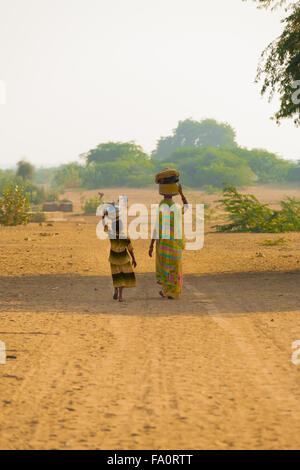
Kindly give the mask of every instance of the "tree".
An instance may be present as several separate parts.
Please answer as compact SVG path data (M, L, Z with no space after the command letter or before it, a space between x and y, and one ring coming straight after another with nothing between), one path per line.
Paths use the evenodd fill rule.
M35 169L33 165L30 163L24 160L20 160L17 164L17 176L21 177L24 181L27 180L32 180L33 178Z
M287 160L282 159L275 154L269 152L263 149L255 149L249 150L244 148L238 147L230 150L231 152L244 159L257 177L256 182L262 184L272 182L281 182L286 181L291 170L296 169L296 164Z
M137 145L132 141L124 143L118 142L113 142L103 143L99 145L95 148L80 156L85 159L87 165L90 165L92 163L102 163L111 162L122 159L130 160L148 160L149 156L145 153L141 147Z
M152 157L161 158L166 158L175 150L184 147L205 147L209 146L219 148L223 146L236 146L235 139L235 131L228 123L219 123L215 120L211 119L206 119L199 122L191 119L187 119L183 121L179 121L177 128L173 130L173 136L161 137L157 143L157 147L152 153Z
M209 185L216 188L221 188L226 181L237 186L245 186L251 184L255 179L255 175L250 169L246 160L232 153L229 149L225 148L217 149L213 147L202 147L200 148L186 147L184 148L175 150L164 163L171 167L177 168L182 174L181 180L186 186L200 188Z
M258 9L259 8L269 8L274 9L287 3L287 0L253 0L254 2L259 3ZM244 0L242 1L246 1L248 0Z
M143 150L141 146L137 145L134 141L124 143L120 142L113 142L101 143L95 148L80 156L86 161L86 166L82 168L82 180L83 186L93 190L101 187L116 186L120 185L136 187L142 187L152 182L155 165L147 154Z
M84 169L82 166L76 163L69 163L71 164L62 165L55 174L53 181L53 186L60 188L76 188L82 186L82 180L81 176Z
M10 186L15 180L15 172L11 170L3 170L5 171L0 170L0 196L2 195L4 187L6 186Z
M254 2L259 3L258 9L259 8L269 8L271 7L273 9L277 8L278 6L282 6L285 2L286 4L286 0L253 0ZM246 1L248 0L244 0L242 1Z
M34 181L37 184L43 184L47 183L51 184L53 178L55 174L58 169L58 167L45 168L41 167L35 170Z
M258 67L256 81L264 81L261 90L261 94L269 93L269 101L273 99L274 94L278 93L280 97L280 108L273 117L278 124L285 118L293 118L296 126L300 126L300 4L299 0L295 2L288 2L285 0L253 0L259 3L259 7L274 8L287 4L286 11L289 11L288 16L281 21L285 24L283 32L278 38L269 44L262 54L260 63Z
M297 167L296 165L292 168L290 168L290 169L287 176L287 180L291 182L298 182L296 183L300 184L300 159L297 163Z

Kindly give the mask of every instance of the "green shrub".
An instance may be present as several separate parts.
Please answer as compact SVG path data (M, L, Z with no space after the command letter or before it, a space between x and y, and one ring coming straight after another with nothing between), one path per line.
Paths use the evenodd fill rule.
M288 197L285 201L281 201L281 209L278 215L278 225L282 231L300 231L300 201L293 197Z
M223 199L218 201L222 206L229 217L230 223L222 225L216 225L215 228L221 232L263 232L276 233L292 231L300 231L300 201L293 198L289 198L285 201L281 201L281 210L273 210L266 204L262 204L254 195L248 194L240 194L234 186L227 184L223 190Z
M96 213L97 209L100 204L99 198L98 195L97 195L92 198L85 200L84 204L82 207L83 210L85 215L96 215Z
M45 213L43 212L38 212L36 213L31 215L30 222L37 223L41 223L46 221L47 219L47 217Z
M4 187L3 191L3 195L0 199L0 224L7 226L13 226L25 224L29 222L31 216L29 213L30 206L29 199L28 195L24 193L24 187L16 186L12 184L8 187Z

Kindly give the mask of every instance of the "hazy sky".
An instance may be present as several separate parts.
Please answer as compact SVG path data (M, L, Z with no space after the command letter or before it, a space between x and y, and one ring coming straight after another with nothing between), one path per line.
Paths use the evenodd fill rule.
M236 129L238 143L249 148L265 148L287 158L300 158L300 129L295 128L292 119L279 127L269 119L278 104L261 98L254 80L260 53L268 43L281 33L282 10L274 13L256 9L255 3L239 0L0 0L0 80L6 81L7 103L0 106L0 167L13 166L23 155L38 166L49 166L76 160L79 154L105 141L123 141L134 140L150 153L160 135L169 135L179 120L191 117L197 120L208 117L228 122Z

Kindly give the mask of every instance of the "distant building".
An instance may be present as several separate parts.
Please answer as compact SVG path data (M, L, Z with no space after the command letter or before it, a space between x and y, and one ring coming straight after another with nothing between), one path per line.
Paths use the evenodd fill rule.
M73 203L71 202L61 202L57 201L59 202L48 202L43 204L42 208L43 212L73 212Z

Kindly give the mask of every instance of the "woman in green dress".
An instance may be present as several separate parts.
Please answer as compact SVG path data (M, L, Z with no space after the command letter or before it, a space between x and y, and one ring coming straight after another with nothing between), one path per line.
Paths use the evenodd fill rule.
M182 254L184 247L184 243L183 236L180 237L176 236L176 224L175 217L179 217L178 210L174 206L174 202L171 194L165 194L163 199L160 203L160 208L164 207L172 210L159 212L159 223L158 227L159 233L157 237L156 230L149 246L149 256L152 257L154 245L156 241L156 279L161 288L159 293L162 297L170 299L177 299L181 297L183 281L182 260ZM183 194L181 185L178 183L178 192L181 196L183 204L189 204ZM170 233L167 238L163 235L166 224L170 224Z

